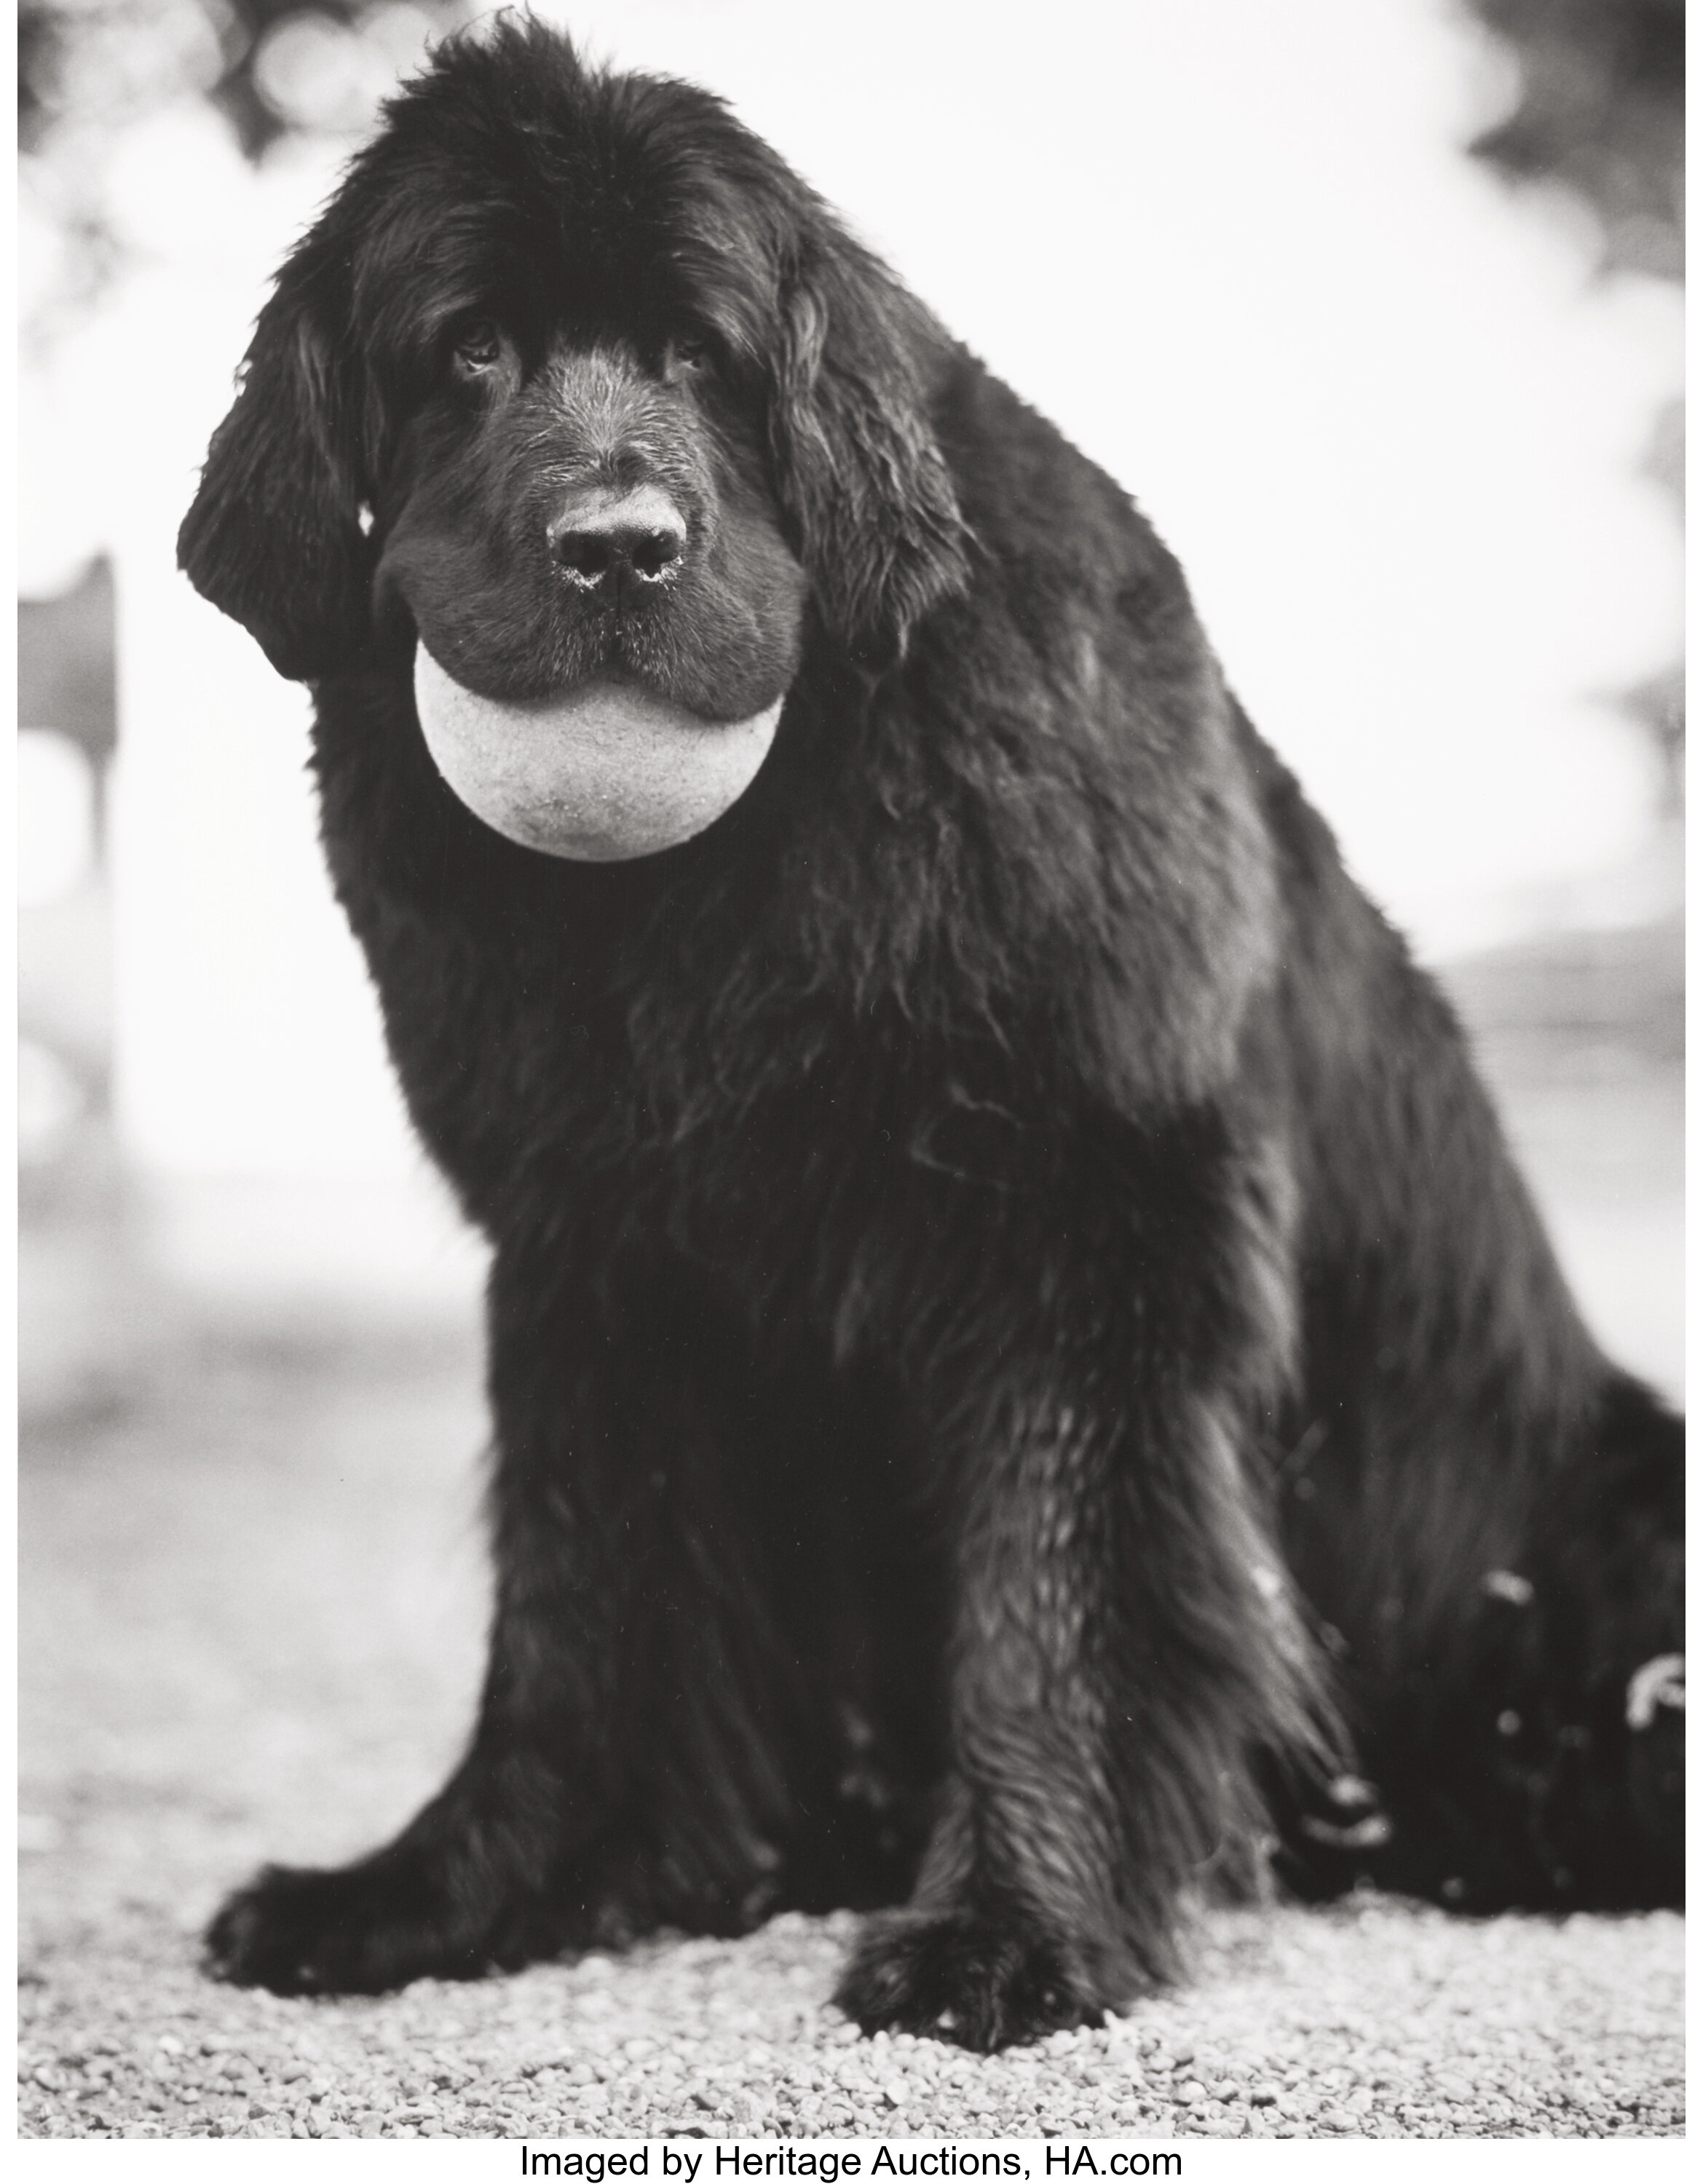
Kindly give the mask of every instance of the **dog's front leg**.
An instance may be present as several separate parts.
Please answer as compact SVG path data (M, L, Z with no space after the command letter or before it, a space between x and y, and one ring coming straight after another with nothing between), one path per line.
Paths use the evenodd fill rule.
M1140 1404L1119 1399L1128 1368L1080 1369L1061 1387L1055 1359L1024 1386L1008 1385L965 1446L958 1504L956 1624L949 1671L952 1774L914 1898L906 1910L872 1922L852 1958L838 1999L864 2028L937 2031L984 2050L1087 2020L1173 1970L1178 1892L1216 1853L1233 1853L1254 1818L1248 1769L1253 1747L1304 1734L1306 1665L1240 1470L1231 1405L1220 1396L1174 1386Z
M745 1601L739 1540L716 1490L716 1451L692 1365L704 1331L668 1301L666 1281L579 1284L512 1252L500 1256L491 1283L489 1382L497 1442L491 1496L497 1596L479 1719L466 1758L445 1786L392 1843L354 1865L332 1871L268 1868L225 1905L209 1932L209 1965L221 1976L282 1992L382 1992L421 1976L466 1977L550 1954L567 1943L640 1932L662 1917L696 1927L737 1927L771 1859L746 1680L752 1648L727 1603Z

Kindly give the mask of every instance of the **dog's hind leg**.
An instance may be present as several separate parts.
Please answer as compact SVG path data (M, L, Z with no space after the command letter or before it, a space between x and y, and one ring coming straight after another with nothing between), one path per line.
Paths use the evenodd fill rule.
M1465 1909L1633 1908L1680 1903L1683 1896L1683 1426L1635 1381L1608 1373L1566 1418L1546 1422L1547 1461L1524 1476L1517 1498L1496 1497L1488 1514L1449 1490L1450 1471L1422 1435L1405 1441L1416 1487L1432 1465L1438 1490L1453 1502L1450 1529L1479 1518L1483 1532L1438 1554L1437 1531L1407 1490L1393 1519L1376 1509L1390 1483L1375 1474L1356 1503L1355 1533L1387 1535L1362 1558L1372 1585L1315 1584L1313 1594L1342 1632L1343 1701L1359 1751L1368 1812L1297 1806L1284 1816L1287 1876L1307 1894L1332 1893L1359 1876ZM1324 1465L1314 1460L1315 1492L1296 1527L1300 1559L1319 1565L1321 1528L1343 1521ZM1457 1418L1441 1429L1470 1440L1473 1424ZM1488 1464L1503 1453L1487 1434L1481 1451Z
M1677 1903L1681 1891L1679 1726L1671 1669L1683 1641L1683 1427L1647 1391L1607 1364L1580 1318L1447 1002L1376 916L1332 871L1293 890L1298 915L1286 1015L1301 1084L1304 1389L1281 1478L1281 1534L1299 1588L1328 1630L1366 1796L1284 1816L1290 1875L1312 1893L1344 1886L1357 1875L1470 1909Z

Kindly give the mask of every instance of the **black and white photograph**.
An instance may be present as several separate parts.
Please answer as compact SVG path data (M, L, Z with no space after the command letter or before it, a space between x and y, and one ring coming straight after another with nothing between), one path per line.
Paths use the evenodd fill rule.
M524 2176L1182 2176L1216 2140L1547 2140L1639 2141L1666 2174L1684 2136L1683 0L20 0L19 738L19 2137L510 2140Z

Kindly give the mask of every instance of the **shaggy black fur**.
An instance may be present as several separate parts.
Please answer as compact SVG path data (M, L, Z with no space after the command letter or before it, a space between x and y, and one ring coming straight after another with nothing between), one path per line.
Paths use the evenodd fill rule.
M1668 1903L1680 1891L1679 1766L1671 1708L1627 1706L1633 1672L1680 1644L1681 1427L1599 1354L1577 1318L1444 1001L1343 872L1328 833L1229 696L1174 561L1123 493L963 351L713 98L675 82L589 72L555 34L514 22L438 52L281 275L180 543L193 581L314 688L324 838L338 891L368 956L415 1124L495 1250L489 1303L497 1596L488 1681L468 1756L394 1843L343 1872L265 1871L214 1922L215 1969L283 1992L381 1989L672 1925L731 1934L781 1904L877 1906L839 1992L862 2025L944 2030L984 2048L1085 2020L1175 1970L1179 1903L1210 1880L1247 1878L1273 1812L1292 1879L1322 1892L1360 1874L1471 1908ZM747 794L695 841L638 862L577 865L514 847L456 803L422 744L409 674L417 632L466 682L500 695L627 674L722 719L788 688L775 747ZM691 521L691 564L667 599L596 608L549 562L543 533L565 483L663 482Z

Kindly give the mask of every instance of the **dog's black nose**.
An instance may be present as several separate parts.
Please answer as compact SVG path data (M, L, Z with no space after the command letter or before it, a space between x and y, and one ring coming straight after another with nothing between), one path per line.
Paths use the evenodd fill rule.
M639 578L655 581L672 571L684 552L684 536L669 530L578 528L557 534L554 543L557 560L576 580L589 586L598 584L611 570L629 569Z
M657 488L646 486L620 494L578 495L548 526L551 554L572 582L581 588L615 590L628 577L639 585L662 584L677 573L684 560L687 544L686 521L670 498Z

